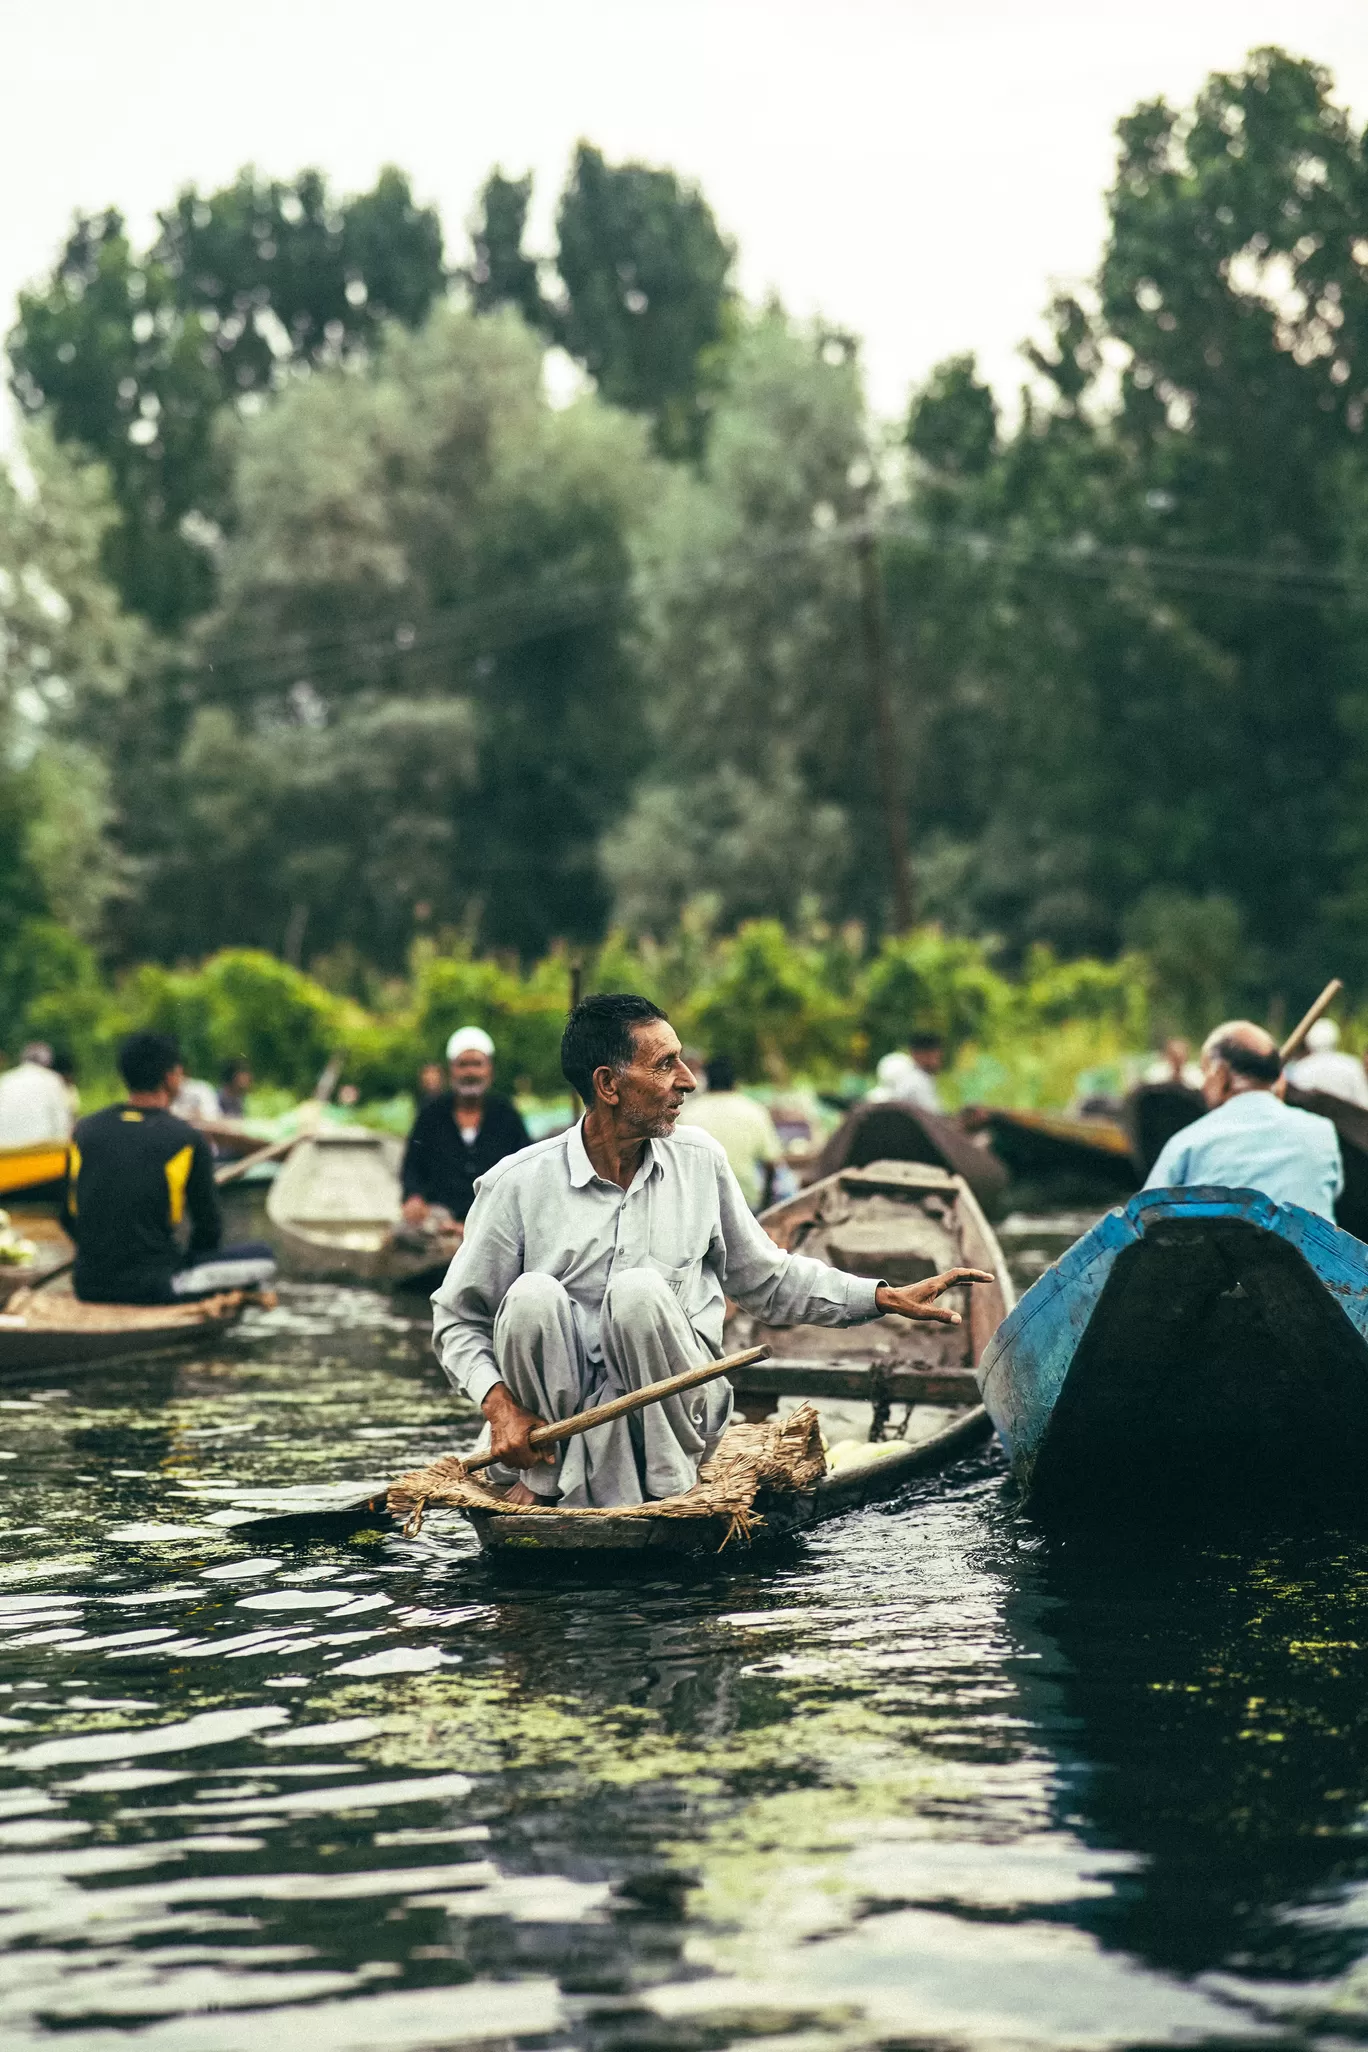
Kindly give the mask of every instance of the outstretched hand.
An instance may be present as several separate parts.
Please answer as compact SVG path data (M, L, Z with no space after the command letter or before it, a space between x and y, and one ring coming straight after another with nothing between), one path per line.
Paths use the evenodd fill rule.
M934 1276L922 1282L900 1286L880 1285L876 1293L875 1304L881 1313L894 1313L916 1321L959 1325L963 1320L958 1312L936 1304L934 1300L946 1291L963 1283L991 1283L997 1279L991 1272L961 1267Z

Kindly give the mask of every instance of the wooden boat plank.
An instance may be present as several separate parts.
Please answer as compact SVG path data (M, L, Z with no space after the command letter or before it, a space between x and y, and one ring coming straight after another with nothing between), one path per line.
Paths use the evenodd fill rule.
M852 1363L772 1359L732 1373L728 1380L738 1396L789 1396L805 1399L825 1398L875 1402L886 1399L894 1402L952 1406L977 1403L979 1389L973 1372L968 1368L939 1371L901 1364L886 1365L880 1361Z
M857 1106L828 1139L812 1167L808 1180L813 1185L844 1169L857 1169L878 1161L896 1160L933 1165L945 1173L962 1177L980 1203L992 1203L1005 1187L1008 1174L991 1147L975 1140L955 1118L928 1113L910 1105L891 1101Z

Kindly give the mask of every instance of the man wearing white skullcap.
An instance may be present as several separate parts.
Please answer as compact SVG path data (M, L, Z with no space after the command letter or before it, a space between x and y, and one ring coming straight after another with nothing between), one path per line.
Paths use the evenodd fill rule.
M466 1026L452 1033L445 1048L451 1088L421 1106L409 1136L402 1171L404 1221L412 1226L446 1222L433 1216L435 1206L448 1213L453 1221L463 1223L473 1201L475 1180L498 1161L530 1144L521 1116L509 1100L492 1092L494 1042L480 1027Z
M1288 1065L1287 1079L1300 1090L1322 1092L1368 1109L1368 1076L1361 1061L1339 1048L1340 1030L1333 1020L1322 1018L1314 1022L1307 1035L1308 1055Z

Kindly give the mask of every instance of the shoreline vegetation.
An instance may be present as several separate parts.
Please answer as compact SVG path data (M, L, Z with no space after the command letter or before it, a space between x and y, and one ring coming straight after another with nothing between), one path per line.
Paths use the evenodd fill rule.
M996 963L990 944L952 936L931 925L871 947L858 928L787 930L776 921L746 921L734 934L717 936L702 917L686 920L663 942L610 935L596 951L557 947L526 967L512 957L479 956L457 942L415 944L406 976L385 978L352 959L320 962L309 975L259 950L223 950L195 966L142 965L111 981L102 977L93 953L70 940L48 960L26 1007L9 1023L11 1060L22 1040L39 1036L73 1052L87 1108L117 1094L113 1057L121 1035L140 1027L175 1033L193 1074L214 1078L229 1060L244 1057L259 1081L254 1108L277 1110L309 1092L330 1058L342 1057L341 1082L356 1091L362 1110L393 1124L422 1062L439 1059L451 1030L478 1023L496 1040L496 1086L536 1102L563 1097L558 1050L574 977L584 990L634 988L663 1005L688 1047L731 1055L743 1084L771 1092L799 1085L861 1096L878 1061L916 1030L942 1034L947 1062L940 1083L947 1110L972 1102L1060 1110L1081 1094L1121 1092L1134 1080L1160 1022L1173 1021L1173 1000L1145 955L1061 962L1039 945L1012 974ZM1368 1036L1350 1021L1345 1043L1358 1048Z

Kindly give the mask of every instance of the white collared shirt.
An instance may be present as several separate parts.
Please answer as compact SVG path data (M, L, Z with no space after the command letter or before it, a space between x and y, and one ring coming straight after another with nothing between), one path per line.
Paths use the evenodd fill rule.
M702 1342L720 1355L727 1295L767 1324L845 1326L875 1319L877 1282L777 1248L755 1220L719 1143L699 1127L679 1126L670 1139L647 1141L641 1166L627 1192L594 1171L578 1126L504 1159L479 1178L462 1245L434 1297L434 1348L448 1378L478 1405L500 1379L493 1349L494 1318L511 1284L524 1272L550 1273L568 1293L586 1360L602 1359L598 1326L609 1278L622 1270L649 1268L665 1277Z

